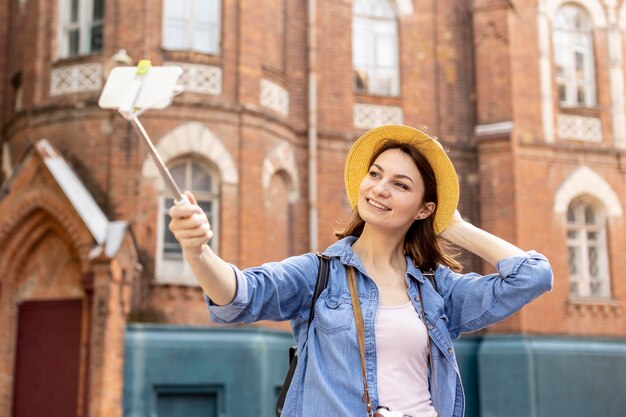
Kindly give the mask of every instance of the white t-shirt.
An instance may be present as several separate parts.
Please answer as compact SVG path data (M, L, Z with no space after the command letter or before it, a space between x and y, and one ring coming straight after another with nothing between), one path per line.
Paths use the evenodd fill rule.
M391 411L399 411L414 417L436 417L436 412L432 404L428 383L429 374L428 359L427 331L412 303L408 303L398 306L379 306L375 324L375 335L376 341L379 405L388 407Z

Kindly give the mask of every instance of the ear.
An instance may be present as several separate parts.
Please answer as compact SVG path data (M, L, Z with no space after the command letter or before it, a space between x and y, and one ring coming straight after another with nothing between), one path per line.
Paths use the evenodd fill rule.
M421 220L426 218L430 216L435 211L436 205L435 203L431 202L425 202L420 208L418 212L415 217L416 220Z

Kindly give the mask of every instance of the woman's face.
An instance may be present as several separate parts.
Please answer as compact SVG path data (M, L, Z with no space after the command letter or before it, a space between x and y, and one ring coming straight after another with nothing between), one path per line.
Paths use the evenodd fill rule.
M381 154L374 162L359 187L358 211L362 219L371 226L407 231L417 215L423 219L433 212L436 204L423 202L424 184L421 174L411 157L399 149L389 149Z

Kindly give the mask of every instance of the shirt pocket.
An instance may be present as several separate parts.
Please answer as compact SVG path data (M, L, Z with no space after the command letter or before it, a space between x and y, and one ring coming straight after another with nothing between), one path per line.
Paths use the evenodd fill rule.
M324 333L331 334L342 332L350 329L354 320L351 298L349 293L332 293L330 294L322 294L315 307L315 317L313 323L316 329Z

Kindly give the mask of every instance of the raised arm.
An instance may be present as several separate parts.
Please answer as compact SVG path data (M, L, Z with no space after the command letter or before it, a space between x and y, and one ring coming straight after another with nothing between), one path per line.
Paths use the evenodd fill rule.
M189 198L191 204L185 205L175 205L168 211L172 219L169 228L181 245L184 259L188 262L198 282L206 293L215 304L222 305L228 304L235 298L237 287L235 273L231 266L215 254L207 244L214 235L205 213L197 204L195 197L190 192L184 192Z
M516 246L462 220L456 211L453 221L441 234L443 238L475 254L495 266L499 272L494 274L482 275L474 273L464 274L455 273L446 268L441 268L442 272L439 277L440 291L445 303L449 321L449 329L453 338L459 337L460 333L474 331L497 322L511 315L538 296L552 288L553 276L549 262L544 256L533 251L525 252Z
M495 267L500 260L513 256L528 256L526 252L514 245L471 224L462 219L457 210L449 226L441 232L441 237L450 242L459 246L480 257L488 262Z

